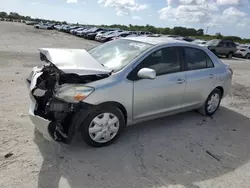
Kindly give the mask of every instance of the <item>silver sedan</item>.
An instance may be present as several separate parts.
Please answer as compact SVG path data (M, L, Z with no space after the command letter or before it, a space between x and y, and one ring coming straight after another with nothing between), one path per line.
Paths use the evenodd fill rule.
M80 131L85 142L90 145L98 147L110 144L118 138L126 126L140 122L186 111L198 109L201 114L210 116L214 114L220 105L221 99L226 96L230 89L233 72L229 66L223 63L208 49L190 43L166 38L134 37L117 40L100 45L88 51L81 49L66 49L40 48L40 57L44 64L40 67L35 67L27 79L31 100L31 106L29 110L31 120L39 131L48 139L66 143L70 143L74 137L76 132Z

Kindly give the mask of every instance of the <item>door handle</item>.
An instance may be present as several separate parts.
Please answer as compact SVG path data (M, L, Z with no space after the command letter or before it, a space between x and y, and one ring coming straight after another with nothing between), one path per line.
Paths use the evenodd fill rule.
M210 78L214 78L216 76L214 74L210 74L209 76Z
M185 82L185 80L183 79L178 79L177 82L177 84L181 84Z

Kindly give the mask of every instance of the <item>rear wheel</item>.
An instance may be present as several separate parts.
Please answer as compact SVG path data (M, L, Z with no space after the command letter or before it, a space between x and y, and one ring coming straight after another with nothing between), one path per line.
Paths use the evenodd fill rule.
M233 57L233 52L229 52L227 55L227 58L230 59Z
M209 116L213 115L217 110L219 108L222 96L221 91L217 88L212 91L203 105L199 110L200 113L204 115Z
M97 110L91 114L86 118L82 124L81 133L84 140L87 144L95 147L99 147L106 146L114 142L120 135L123 131L125 127L125 119L123 113L117 107L111 106L107 106Z

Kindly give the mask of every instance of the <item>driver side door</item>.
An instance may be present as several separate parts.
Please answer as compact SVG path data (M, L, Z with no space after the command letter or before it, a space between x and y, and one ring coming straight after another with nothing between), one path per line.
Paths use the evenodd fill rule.
M160 116L168 112L173 111L180 109L181 104L185 92L186 82L186 77L180 56L180 51L178 47L167 47L156 51L151 54L142 61L131 73L134 87L133 104L133 117L134 121L139 121L143 119L149 119ZM155 70L156 75L155 79L143 79L137 76L138 71L143 68L149 68Z

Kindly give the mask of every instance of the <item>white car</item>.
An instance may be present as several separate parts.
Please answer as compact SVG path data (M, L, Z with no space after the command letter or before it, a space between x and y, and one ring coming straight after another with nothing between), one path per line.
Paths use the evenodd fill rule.
M42 23L34 25L35 28L38 29L53 29L53 24L45 24Z
M183 41L157 37L132 37L115 40L98 46L88 51L81 49L40 48L40 56L43 66L34 67L26 80L31 101L29 111L30 119L36 127L48 140L70 144L77 132L81 132L84 141L91 146L98 147L106 146L114 142L122 133L127 126L169 115L197 109L203 115L212 116L219 108L221 100L229 93L232 82L233 71L229 66L221 62L216 55L208 49ZM152 136L148 135L148 140Z
M208 41L202 40L195 40L190 43L196 44L200 46L205 46L207 42Z
M238 57L247 58L245 59L250 59L250 46L248 45L242 45L237 47L238 49L234 55L234 56Z

